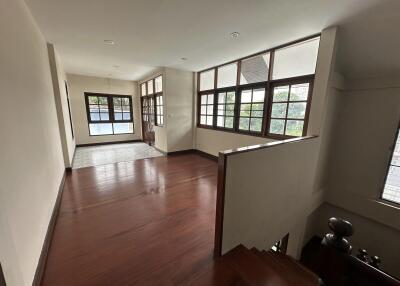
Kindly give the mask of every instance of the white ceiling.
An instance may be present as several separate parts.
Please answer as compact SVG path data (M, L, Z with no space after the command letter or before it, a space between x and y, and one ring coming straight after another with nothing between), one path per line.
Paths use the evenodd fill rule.
M67 72L80 74L133 80L137 80L158 67L164 66L196 71L319 32L324 28L334 25L340 24L339 68L344 74L353 77L386 73L400 70L399 43L397 29L400 25L400 1L395 0L218 0L46 0L25 0L48 41L55 44ZM238 39L232 39L229 34L234 31L240 32ZM112 46L103 44L106 39L114 40L116 44ZM182 57L188 58L183 62Z

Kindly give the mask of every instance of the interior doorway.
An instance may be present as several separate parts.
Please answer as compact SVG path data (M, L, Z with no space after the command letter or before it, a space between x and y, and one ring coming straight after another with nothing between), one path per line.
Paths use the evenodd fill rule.
M142 98L141 96L142 112L142 125L143 141L151 146L154 146L155 139L154 128L155 123L154 110L154 97L152 96L143 96Z

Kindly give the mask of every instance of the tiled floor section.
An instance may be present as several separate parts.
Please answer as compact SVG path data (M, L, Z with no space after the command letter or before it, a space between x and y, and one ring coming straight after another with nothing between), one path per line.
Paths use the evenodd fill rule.
M140 159L163 156L163 154L152 147L144 143L125 143L123 144L115 144L99 146L83 147L79 147L76 149L75 156L73 164L73 169L76 169L85 167L102 165L115 163L122 162L127 162L132 161Z

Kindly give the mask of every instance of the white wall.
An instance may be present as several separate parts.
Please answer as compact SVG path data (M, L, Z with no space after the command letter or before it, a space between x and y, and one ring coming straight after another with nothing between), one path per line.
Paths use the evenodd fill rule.
M138 88L138 92L140 95L140 84L161 75L163 76L163 90L164 112L164 126L154 126L155 138L155 147L165 152L171 152L192 149L194 145L193 140L193 78L194 74L191 72L170 68L159 68L156 72L149 75L139 81Z
M67 93L65 86L66 81L67 83L66 75L63 68L61 61L53 44L48 44L49 60L50 64L50 68L52 76L54 96L56 105L57 115L59 125L60 137L62 145L64 160L65 167L71 167L75 150L75 139L72 135L71 124L69 115Z
M108 142L134 140L141 140L141 127L140 104L140 99L137 90L137 83L132 81L119 80L94 77L71 74L68 74L69 91L74 129L75 127L76 144L86 144ZM90 136L86 111L84 92L105 93L112 94L131 95L132 99L134 120L134 134L109 135L101 136Z
M289 232L288 254L298 257L302 246L302 241L307 218L309 214L309 202L311 198L314 174L309 170L313 170L316 163L317 155L315 149L318 143L317 137L305 140L275 145L262 149L228 155L226 162L225 197L224 216L222 244L222 254L241 243L249 248L268 249Z
M193 110L193 72L184 71L170 68L165 68L165 104L166 102L165 108L167 133L168 139L168 152L171 152L185 150L193 148L193 116L192 118Z
M0 0L0 33L2 37L0 44L0 91L2 102L0 106L0 128L2 136L0 140L0 171L1 175L0 186L0 259L8 286L32 285L34 275L64 170L64 164L59 132L46 42L43 37L26 6L23 0Z

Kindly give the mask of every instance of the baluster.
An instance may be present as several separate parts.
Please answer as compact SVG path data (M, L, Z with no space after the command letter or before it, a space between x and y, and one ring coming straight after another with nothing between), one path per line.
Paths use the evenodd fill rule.
M359 249L359 255L358 253L357 258L364 262L368 262L368 254L366 250L367 249Z
M350 237L354 232L352 224L348 221L334 217L329 219L328 223L329 227L333 232L326 234L322 242L323 245L327 246L332 247L338 250L339 252L350 253L352 249L352 247L348 241L345 237Z
M369 264L375 268L379 269L379 268L381 261L380 257L376 256L371 256L371 260Z

